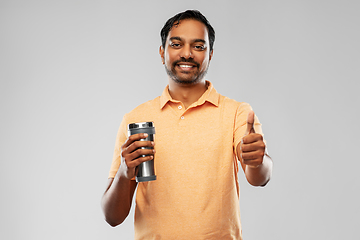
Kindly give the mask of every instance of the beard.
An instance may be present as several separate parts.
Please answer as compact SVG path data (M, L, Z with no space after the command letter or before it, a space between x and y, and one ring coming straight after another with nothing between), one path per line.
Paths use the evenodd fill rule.
M177 83L184 85L192 85L197 83L201 81L205 76L208 70L209 65L205 70L201 71L199 70L200 64L196 62L191 59L183 59L183 58L177 61L176 61L171 65L171 69L169 69L165 64L165 69L168 75L171 79ZM186 74L186 76L180 76L175 68L176 66L179 62L187 62L195 64L197 69L195 73L191 72L187 73L181 72L184 74Z

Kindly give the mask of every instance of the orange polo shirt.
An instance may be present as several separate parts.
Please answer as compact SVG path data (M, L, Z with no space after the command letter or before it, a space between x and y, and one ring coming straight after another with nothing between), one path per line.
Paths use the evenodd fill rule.
M109 178L114 178L120 164L120 148L127 138L127 124L134 122L140 122L153 121L155 126L155 146L156 152L154 161L157 180L149 182L139 182L136 194L135 221L135 239L197 239L217 239L241 239L241 228L239 202L239 189L238 178L239 162L236 156L236 147L240 142L245 132L247 116L252 107L246 103L241 103L218 94L209 81L208 88L199 100L186 109L182 103L172 99L166 87L162 95L139 106L124 116L117 135L115 150ZM255 122L255 129L257 133L261 133L261 125L256 117Z

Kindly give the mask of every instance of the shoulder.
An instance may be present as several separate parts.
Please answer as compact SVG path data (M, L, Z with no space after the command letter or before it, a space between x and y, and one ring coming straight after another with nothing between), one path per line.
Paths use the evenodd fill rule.
M228 109L234 111L238 112L249 111L252 109L249 103L245 102L240 102L238 101L227 97L219 94L220 102L220 106Z
M133 110L129 112L129 114L138 112L146 109L153 108L159 108L160 101L159 103L160 97L157 97L153 99L143 103L134 108Z
M148 118L155 114L157 114L160 110L160 97L157 97L153 99L143 103L139 105L129 112L125 114L124 118L131 122L132 121L141 121L140 119Z

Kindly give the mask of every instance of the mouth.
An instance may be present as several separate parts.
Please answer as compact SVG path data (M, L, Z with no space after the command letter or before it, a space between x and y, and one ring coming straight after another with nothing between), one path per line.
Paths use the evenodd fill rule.
M197 65L192 63L185 63L179 62L181 63L177 63L175 66L179 68L183 71L189 71L194 69L197 68Z

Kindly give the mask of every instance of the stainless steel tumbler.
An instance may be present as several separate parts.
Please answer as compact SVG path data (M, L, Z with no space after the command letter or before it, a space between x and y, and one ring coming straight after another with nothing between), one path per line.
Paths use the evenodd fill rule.
M128 125L128 132L129 136L134 134L143 133L147 133L148 137L144 139L139 140L142 141L154 141L155 128L153 122L141 122L139 123L132 123ZM156 180L156 177L154 167L154 157L152 160L141 163L138 167L138 172L136 177L136 181L139 182L143 182ZM144 149L150 148L148 147L141 147ZM140 156L144 158L145 155Z

